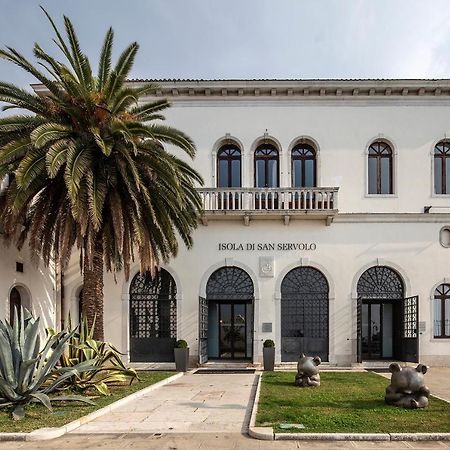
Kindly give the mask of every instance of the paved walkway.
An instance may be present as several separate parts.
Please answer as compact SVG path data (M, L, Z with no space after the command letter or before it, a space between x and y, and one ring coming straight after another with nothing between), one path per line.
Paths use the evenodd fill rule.
M73 432L74 434L97 433L184 433L189 432L202 433L247 432L250 418L257 378L256 374L195 374L189 373L181 378L160 388L97 419L82 426Z
M42 449L46 450L77 449L106 449L110 450L127 449L172 450L220 450L224 449L247 450L261 450L270 449L274 450L315 449L351 449L356 450L395 449L399 450L416 449L432 449L441 450L450 449L450 442L328 442L306 441L261 441L253 439L239 433L230 433L166 434L159 436L132 433L132 434L103 435L99 434L81 435L70 434L55 440L36 442L18 442L0 443L0 449Z

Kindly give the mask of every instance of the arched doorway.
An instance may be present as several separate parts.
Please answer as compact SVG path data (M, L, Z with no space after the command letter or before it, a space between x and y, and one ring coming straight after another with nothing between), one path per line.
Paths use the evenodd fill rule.
M22 301L20 293L16 286L11 289L11 290L9 298L9 315L10 323L12 323L14 319L15 310L17 310L18 314L20 315L22 303Z
M296 361L301 353L318 356L324 361L328 361L329 338L329 285L323 273L312 267L297 267L287 273L281 284L281 358L282 362Z
M14 312L17 308L18 313L21 314L21 308L23 307L27 309L31 312L31 298L28 289L21 285L15 285L11 290L9 296L9 319L11 323L14 319Z
M166 270L162 269L152 278L149 274L143 275L139 273L133 278L130 287L129 327L130 331L130 362L174 362L174 346L177 335L177 308L176 301L177 287L174 279Z
M206 287L206 298L203 302L207 309L201 309L200 330L206 330L202 337L208 341L200 347L201 362L207 359L252 359L253 353L253 310L254 288L253 283L247 272L236 266L218 268L209 278ZM207 322L206 328L202 320ZM202 352L207 354L202 356Z
M366 270L360 277L357 284L358 302L358 361L369 360L396 359L406 361L413 361L417 359L418 333L418 296L405 298L405 291L403 279L395 270L387 266L375 266Z

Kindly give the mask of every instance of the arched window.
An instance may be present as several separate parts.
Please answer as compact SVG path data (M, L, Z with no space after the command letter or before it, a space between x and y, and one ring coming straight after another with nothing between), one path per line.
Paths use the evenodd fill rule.
M15 287L13 287L10 293L9 302L9 308L10 312L9 313L10 322L13 323L15 311L16 309L19 315L21 311L22 300L21 297L19 290Z
M255 187L263 188L264 187L279 187L279 153L275 146L271 144L263 144L256 148L254 162L255 160Z
M292 187L316 187L316 151L311 145L304 143L298 144L293 148L291 153L292 175Z
M217 183L217 187L241 187L241 151L235 144L227 144L220 148L217 154L217 172L218 176Z
M393 152L391 148L387 143L380 141L376 141L370 145L368 157L368 194L393 194Z
M434 338L450 338L450 284L441 284L435 289L434 298Z
M434 153L434 174L435 194L450 194L450 142L441 141L435 146Z
M206 287L206 295L208 300L224 301L229 300L235 301L240 300L252 300L254 295L254 288L252 280L246 271L240 268L233 266L226 267L223 267L215 271L209 278Z

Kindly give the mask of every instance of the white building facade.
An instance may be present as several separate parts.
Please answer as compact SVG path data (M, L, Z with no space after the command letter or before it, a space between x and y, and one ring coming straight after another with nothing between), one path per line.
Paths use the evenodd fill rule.
M198 150L193 166L204 176L204 187L199 188L205 208L190 251L181 246L179 255L163 267L157 280L140 276L137 263L128 281L121 275L105 274L105 338L115 343L131 362L172 360L175 339L187 339L193 360L203 362L214 359L262 361L262 342L269 338L275 341L277 362L296 360L301 352L317 355L335 365L349 365L358 361L377 360L419 361L433 365L450 365L450 80L231 81L161 81L157 97L168 97L173 105L167 115L167 122L191 135ZM8 317L10 305L22 302L44 317L47 325L59 325L68 312L78 318L82 281L76 254L63 277L41 267L36 269L25 255L8 248L0 262L0 291L5 299L1 316Z

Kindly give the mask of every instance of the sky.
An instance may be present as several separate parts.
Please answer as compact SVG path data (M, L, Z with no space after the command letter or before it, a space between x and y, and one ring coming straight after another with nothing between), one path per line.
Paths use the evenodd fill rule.
M135 0L131 1L105 0L0 0L0 46L10 45L32 59L32 43L36 42L54 55L58 54L52 41L52 31L38 5L42 4L62 27L62 14L67 15L74 24L83 49L95 67L104 36L110 25L115 31L115 56L131 42L136 41L141 45L131 76L133 78L196 78L211 79L294 78L450 78L450 0ZM0 80L26 86L34 80L11 64L0 60Z

